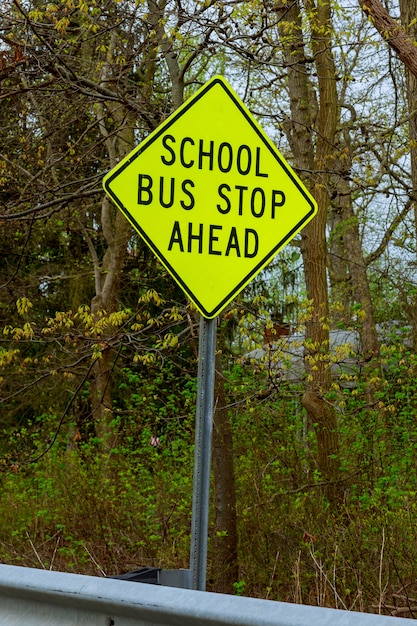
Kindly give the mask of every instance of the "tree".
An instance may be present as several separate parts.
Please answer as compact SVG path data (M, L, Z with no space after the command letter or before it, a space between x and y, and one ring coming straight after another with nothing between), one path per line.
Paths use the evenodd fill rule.
M397 53L400 59L408 68L411 73L417 76L417 54L413 38L408 36L406 30L401 27L396 20L392 18L387 10L379 0L359 0L359 4L366 15L370 17L375 27L381 35L383 39L387 41L388 45Z
M213 431L213 451L214 503L215 509L213 566L214 590L221 593L234 593L239 574L238 561L238 547L236 505L236 492L234 466L233 441L232 429L228 409L221 353L216 354L215 401Z
M51 322L49 332L58 340L63 328L74 328L65 345L75 351L90 336L76 376L80 379L75 394L87 387L91 411L89 421L108 458L122 437L114 384L120 363L137 350L141 352L152 349L152 334L158 350L165 350L176 337L168 330L173 321L183 321L171 302L164 313L142 315L136 301L131 309L126 308L126 295L122 290L123 270L135 245L129 222L100 192L100 178L132 149L136 142L183 102L187 72L195 71L195 81L205 69L207 53L222 7L190 7L190 13L166 2L148 2L147 7L122 5L110 1L99 7L80 6L74 9L66 2L51 6L41 4L31 12L16 0L10 22L4 32L13 31L13 37L4 35L5 45L23 36L26 41L26 62L38 67L38 72L27 71L22 81L16 70L20 65L19 57L10 72L17 85L15 94L32 103L33 126L42 122L41 148L47 153L48 165L37 176L42 185L52 190L52 204L60 214L64 203L69 208L71 228L84 241L83 261L90 255L90 275L93 279L86 290L91 300L88 310L84 299L75 315L71 308L75 303L67 300L58 303L61 309L59 325ZM216 430L220 436L213 456L232 459L232 449L223 439L222 430L228 419L223 419ZM15 207L23 202L30 204L33 196L28 194L7 204L7 219L19 220ZM140 293L144 293L143 303L158 306L165 301L153 289L149 292L140 284ZM89 180L88 175L94 180L94 188L85 197L74 188ZM54 101L54 115L47 115L53 99L42 91L45 82L46 89L53 85L58 94ZM56 355L56 369L67 374L61 352ZM61 194L63 176L67 177L66 190L73 184L74 192ZM74 326L82 317L86 326L76 334ZM68 155L76 165L77 177L68 167ZM50 201L46 200L38 211L43 218ZM188 33L189 22L195 23L192 32ZM36 132L27 138L33 144ZM28 207L27 215L38 215ZM77 423L77 438L82 427ZM53 179L48 187L47 174ZM144 362L153 362L145 354ZM232 580L227 590L233 591ZM78 119L80 109L85 114ZM69 96L62 102L62 94ZM74 282L82 282L77 275Z
M417 94L417 75L408 60L405 60L407 100L409 116L409 144L411 167L411 184L410 203L414 213L414 220L417 234L417 113L415 105ZM407 2L400 0L401 21L406 35L409 35L413 42L413 56L415 56L415 42L417 39L417 30L414 18L417 11L417 3L413 0ZM417 350L417 302L414 298L411 317L414 329L414 349Z
M331 375L329 365L320 358L320 351L329 347L329 311L327 285L327 268L326 231L329 203L328 187L330 179L330 171L335 155L335 141L337 121L336 71L331 50L331 11L329 3L307 2L305 7L311 30L311 49L314 56L317 75L317 110L308 104L314 89L306 69L307 62L300 3L296 2L289 7L281 8L282 16L279 26L282 47L285 51L285 62L288 69L288 85L291 114L291 120L287 125L287 135L297 167L309 181L319 208L317 216L303 229L301 245L307 294L312 306L311 315L306 324L307 367L311 381L303 396L303 404L316 431L318 447L318 467L322 477L328 483L327 494L334 501L334 482L338 479L339 451L337 422L333 408L325 397L331 386Z
M161 566L187 565L188 502L196 349L195 311L118 211L103 197L101 177L215 72L224 73L317 198L320 214L228 310L220 322L213 460L215 491L212 541L213 585L220 591L241 591L300 601L317 601L317 579L325 585L341 572L352 580L339 582L338 593L365 577L360 564L368 549L370 572L378 572L370 605L381 590L385 563L381 563L380 529L396 529L402 574L408 557L402 550L407 533L397 512L405 509L413 526L412 494L415 489L414 356L404 340L380 349L375 324L398 320L401 331L415 313L415 225L411 212L415 198L413 129L415 90L410 72L407 102L403 67L379 38L367 16L333 1L200 3L154 0L147 2L31 3L15 1L0 8L0 203L1 369L2 427L0 469L8 489L14 486L13 505L0 511L3 532L24 533L30 526L44 553L51 547L49 565L54 563L54 539L65 542L60 563L75 568L68 551L79 551L77 565L85 569L85 529L102 540L102 568L132 567L137 558ZM339 327L361 333L362 347L353 376L332 378L332 361L346 357L329 352L329 331ZM266 362L295 328L306 354L307 376L290 381L278 357ZM402 29L414 40L413 4L401 3ZM58 531L71 499L79 504L71 532ZM22 503L22 492L30 504L19 530L15 530ZM316 494L320 488L329 499L334 526L328 523L329 509ZM253 348L265 348L265 364L249 357ZM57 474L62 478L68 499L55 492ZM60 501L59 514L46 508L54 498ZM339 603L338 597L320 594L320 602ZM344 506L350 523L346 527L339 512ZM322 576L330 562L333 575ZM15 534L3 542L15 546ZM343 603L356 603L346 592ZM341 495L345 477L350 487Z
M22 185L22 192L8 199L6 220L33 219L35 224L48 217L52 206L53 215L66 209L70 216L72 232L82 239L90 256L93 280L87 289L91 295L91 311L96 325L101 325L93 367L89 372L92 414L97 433L107 450L114 442L111 377L120 351L117 327L110 321L122 307L120 291L122 272L132 237L131 228L123 216L102 194L100 182L103 174L131 150L138 137L152 130L162 118L182 101L186 73L208 46L212 28L204 23L204 10L199 13L203 35L201 43L187 52L185 41L181 44L182 59L175 51L177 34L192 16L177 16L165 2L149 3L147 14L144 7L120 6L110 1L100 7L80 6L73 10L66 2L48 6L41 4L30 11L16 0L3 31L6 70L4 78L14 84L14 103L19 96L30 111L23 120L27 140L34 157L26 178L34 178L35 184ZM158 49L166 60L172 83L171 94L166 94L162 85L168 75L157 61ZM4 155L7 175L11 176L19 158L13 146L12 153ZM23 39L25 43L25 60L23 65L20 51ZM44 167L39 171L42 156ZM178 18L177 25L169 20ZM78 111L85 111L80 119Z

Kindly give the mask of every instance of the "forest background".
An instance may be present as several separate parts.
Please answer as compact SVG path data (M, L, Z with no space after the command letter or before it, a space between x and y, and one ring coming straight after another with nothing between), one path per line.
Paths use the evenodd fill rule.
M89 0L6 0L0 9L0 333L0 560L7 563L107 576L143 566L170 568L188 567L199 315L101 189L102 177L203 83L216 74L224 74L317 199L319 213L301 233L219 318L213 449L213 504L210 525L208 589L272 599L413 617L417 612L417 421L417 284L416 280L417 158L417 0L340 0ZM292 352L304 355L304 368L296 367ZM337 330L345 340L329 341Z

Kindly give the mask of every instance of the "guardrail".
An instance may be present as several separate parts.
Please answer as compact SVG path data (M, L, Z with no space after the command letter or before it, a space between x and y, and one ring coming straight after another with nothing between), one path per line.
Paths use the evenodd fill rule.
M7 626L125 626L233 626L405 626L415 624L415 620L291 604L266 600L239 597L103 578L10 566L0 564L0 624Z

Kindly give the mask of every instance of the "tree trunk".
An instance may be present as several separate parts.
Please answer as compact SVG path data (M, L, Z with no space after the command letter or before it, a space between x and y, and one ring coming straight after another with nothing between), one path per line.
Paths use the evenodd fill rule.
M171 92L173 107L174 111L183 103L184 97L184 72L179 63L177 54L172 40L166 32L164 26L165 19L164 14L166 6L166 0L148 0L149 20L153 28L167 65L171 80Z
M302 246L308 298L313 301L313 315L307 326L306 338L314 345L312 357L314 365L308 369L312 380L311 387L303 395L303 404L311 420L316 426L318 449L318 468L323 479L328 483L325 491L330 502L337 503L337 490L334 485L339 475L339 457L338 428L335 411L325 396L331 385L331 370L328 364L320 359L320 350L329 348L329 311L328 304L326 228L330 199L328 191L331 170L334 166L335 156L335 140L338 117L338 103L336 87L336 71L332 51L332 31L330 3L319 1L316 6L314 0L307 0L306 4L312 36L312 47L316 64L318 87L317 139L314 169L317 173L313 191L319 208L317 215L306 227Z
M379 343L377 335L372 297L367 274L367 267L361 243L358 220L355 214L352 199L350 181L352 173L351 143L349 129L345 127L342 131L343 135L339 143L344 147L339 146L340 157L336 166L335 183L337 194L334 203L340 219L339 228L343 242L343 254L347 264L354 302L361 305L362 318L359 327L364 363L373 368L372 361L379 357ZM352 114L355 119L355 114L353 110Z
M215 402L212 457L214 480L215 524L213 566L214 592L234 594L234 585L238 580L238 547L236 513L235 479L233 457L233 441L231 425L227 407L221 356L219 353L216 358L215 393Z
M280 21L280 35L288 69L288 86L290 95L291 119L287 124L287 134L298 169L305 172L304 178L313 171L313 193L318 204L318 214L302 231L302 249L307 295L312 304L312 315L306 326L306 344L309 348L306 357L306 368L310 379L309 387L303 397L303 404L316 433L318 450L318 468L322 478L327 484L325 492L331 502L335 502L337 497L334 486L339 473L339 452L337 423L334 409L325 397L331 386L331 371L328 363L320 358L322 352L329 349L329 314L327 280L326 228L329 199L327 188L334 157L334 142L338 115L335 66L331 51L331 24L329 4L320 2L316 8L314 0L306 0L305 5L311 28L313 53L315 58L318 81L318 104L316 121L314 92L307 75L302 32L301 9L298 1L282 9L285 22ZM317 122L316 149L314 154L313 125Z
M94 269L95 295L91 303L91 312L97 322L102 315L108 315L117 311L119 307L119 294L121 274L126 254L128 241L131 235L131 226L122 213L105 196L102 201L101 210L101 226L106 249L101 261L86 230L84 232L92 257ZM110 346L106 346L113 333L111 326L98 339L104 343L104 347L94 365L91 374L91 384L90 389L93 419L96 432L104 450L110 450L114 447L117 431L114 427L114 419L111 383L115 355ZM110 169L134 148L134 130L136 121L134 115L121 107L116 107L111 103L107 103L110 115L117 123L118 131L116 135L110 136L105 126L106 112L103 105L99 103L96 106L97 121L108 151ZM114 40L109 47L107 63L103 66L100 78L101 83L106 84L110 71L112 61L111 57Z
M121 212L115 209L105 197L103 201L102 218L103 229L108 247L100 267L96 268L96 294L91 303L91 310L94 318L98 321L103 313L108 314L116 312L119 307L119 295L120 279L128 242L131 232L130 225ZM90 386L93 418L97 435L101 441L104 449L109 450L114 446L117 434L113 425L113 412L111 387L112 373L115 356L110 346L102 350L100 356L93 366ZM103 342L112 338L112 329L107 327Z
M344 173L339 171L337 185L339 195L337 200L342 224L344 245L354 301L361 305L361 317L359 323L359 330L363 359L363 375L366 382L365 393L367 405L371 408L375 406L375 401L377 386L375 382L370 382L375 377L375 370L380 368L379 349L379 342L377 334L371 292L367 272L367 267L364 257L360 239L358 219L354 211L350 189L349 178L352 163L350 156L345 153L344 160L340 159L346 169Z
M417 241L417 75L406 65L407 96L409 116L409 135L410 149L411 171L411 197L414 214L415 232ZM414 42L417 40L417 25L413 22L417 14L417 0L400 0L401 21L404 29L410 36ZM411 320L413 328L413 341L414 349L417 353L417 296L415 296L411 308ZM416 49L414 44L414 51Z
M86 230L84 232L93 261L95 285L95 295L91 303L91 310L96 322L103 315L108 315L119 310L119 295L121 274L126 255L128 242L131 235L131 226L123 214L104 196L101 207L101 226L106 250L101 261ZM93 419L97 436L101 440L104 451L114 447L117 431L114 426L114 419L111 384L113 367L116 356L108 343L115 329L108 327L103 335L98 338L104 345L99 357L94 364L91 375L91 384L90 388ZM98 125L108 152L109 168L112 168L133 149L135 141L135 129L138 121L135 114L124 107L108 101L105 108L103 103L98 102L95 109ZM116 43L115 32L111 36L106 61L100 69L99 82L101 86L106 87L114 80L112 73L114 67L113 53ZM148 80L152 83L155 66L154 52L151 48L146 66ZM107 117L115 121L117 133L109 133L106 126Z

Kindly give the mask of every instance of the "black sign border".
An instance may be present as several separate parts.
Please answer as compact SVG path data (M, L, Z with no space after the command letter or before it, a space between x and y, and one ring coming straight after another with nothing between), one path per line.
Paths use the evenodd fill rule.
M241 101L228 88L222 78L216 77L210 81L203 87L144 140L126 161L122 162L104 182L104 188L106 192L113 200L142 238L174 278L181 288L200 311L205 318L212 319L218 315L224 307L238 295L249 281L253 279L260 270L271 261L277 253L316 212L316 207L315 203L306 192L304 188L282 160L277 150L265 133L257 124L252 117L242 105ZM122 172L154 142L163 134L199 100L216 85L220 85L225 92L233 102L284 171L298 189L311 208L308 212L274 247L215 307L209 312L182 279L131 214L111 189L111 183Z

